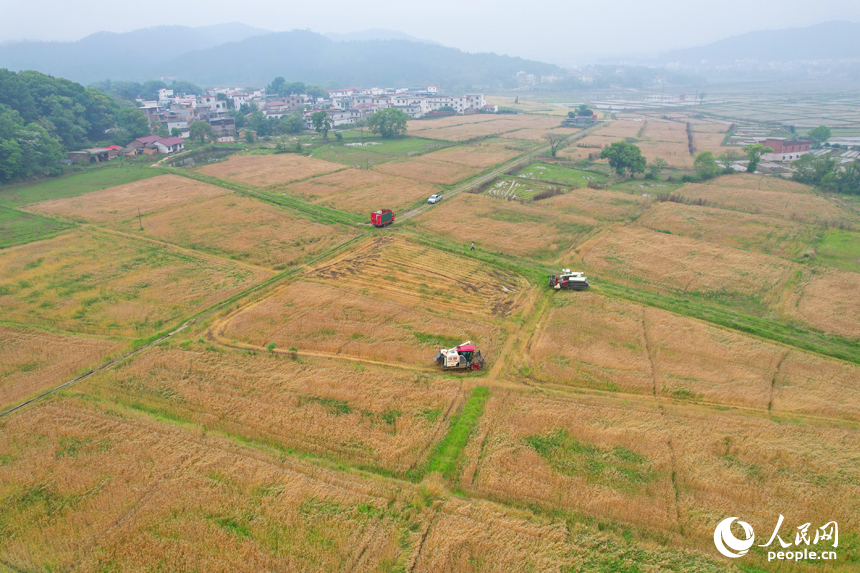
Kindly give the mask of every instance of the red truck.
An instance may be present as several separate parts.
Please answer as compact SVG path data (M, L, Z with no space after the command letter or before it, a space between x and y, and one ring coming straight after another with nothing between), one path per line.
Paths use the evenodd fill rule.
M373 226L378 227L384 227L389 225L394 222L395 216L390 209L383 209L378 211L370 213L371 222Z

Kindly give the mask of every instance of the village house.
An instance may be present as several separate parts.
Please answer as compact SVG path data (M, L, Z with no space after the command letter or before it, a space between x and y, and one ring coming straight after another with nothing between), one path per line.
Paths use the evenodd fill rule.
M159 153L166 155L179 152L184 150L184 140L180 137L172 137L155 141L151 144L157 149Z
M106 148L90 148L77 151L68 152L67 157L70 161L78 164L99 163L111 160L115 158L117 154L117 148L112 149Z
M798 159L803 155L810 153L812 142L807 140L787 140L783 138L768 138L763 143L764 146L773 149L772 153L763 154L762 159L766 161L790 161Z

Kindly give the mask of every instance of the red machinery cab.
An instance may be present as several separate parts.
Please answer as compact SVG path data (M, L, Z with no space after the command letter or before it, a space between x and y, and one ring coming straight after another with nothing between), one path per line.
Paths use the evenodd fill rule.
M371 223L376 227L384 227L389 225L394 222L395 216L390 209L383 209L378 211L370 213Z

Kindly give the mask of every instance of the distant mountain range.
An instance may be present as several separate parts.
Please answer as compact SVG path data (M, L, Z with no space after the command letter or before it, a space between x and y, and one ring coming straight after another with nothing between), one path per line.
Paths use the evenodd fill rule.
M779 61L860 59L860 23L841 21L834 21L807 27L758 31L731 37L704 46L672 51L662 54L658 59L659 63L678 62L694 65L701 64L704 60L709 64L727 63L750 58L762 62Z
M520 70L539 75L562 72L559 66L496 54L473 54L421 40L398 32L377 29L349 34L330 34L326 36L306 30L274 33L241 24L226 24L199 28L179 26L159 26L121 34L100 32L74 42L14 42L0 45L0 67L16 71L30 69L76 81L86 85L107 79L141 81L170 76L196 83L204 87L220 84L264 86L278 75L290 81L343 86L404 86L441 85L448 89L470 89L508 82Z

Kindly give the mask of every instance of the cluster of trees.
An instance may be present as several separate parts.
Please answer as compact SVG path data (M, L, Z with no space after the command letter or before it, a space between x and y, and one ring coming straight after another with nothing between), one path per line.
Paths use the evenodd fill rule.
M189 95L199 95L203 93L202 89L191 82L179 80L175 80L170 84L157 80L153 80L141 83L128 81L116 81L107 80L89 85L91 89L96 89L111 96L116 99L125 102L133 102L138 98L146 100L153 100L158 98L158 90L163 89L170 89L177 93Z
M321 86L310 84L306 84L302 82L288 82L282 77L276 77L266 88L266 94L276 94L280 97L297 94L306 94L316 98L328 98L328 91Z
M69 80L48 76L35 71L13 72L0 68L0 182L59 173L64 152L90 146L92 142L116 139L125 145L131 139L146 135L150 132L146 118L138 109L122 107L110 97L96 89L86 88ZM105 134L109 128L112 134Z
M837 159L826 155L820 156L804 155L793 164L795 171L792 178L799 182L819 187L833 192L856 195L860 195L860 164L857 160L846 165L840 164Z
M568 117L586 116L590 116L594 114L593 110L590 109L587 104L582 104L574 111L568 112Z

